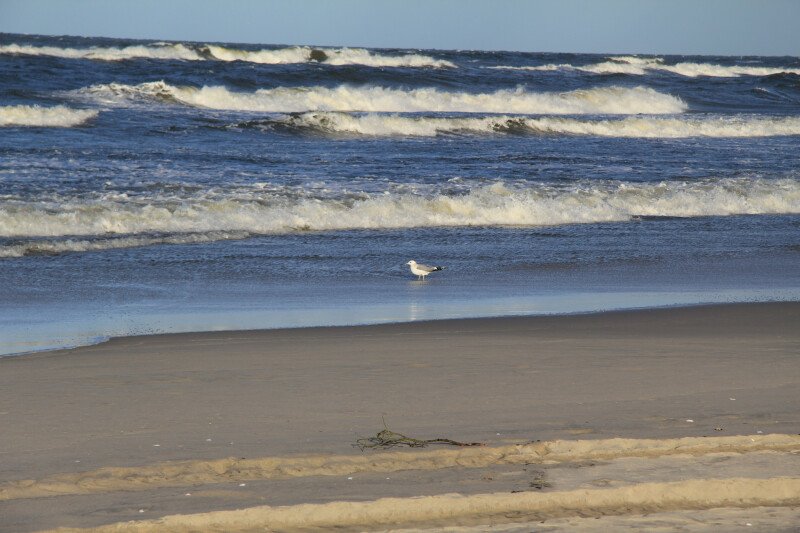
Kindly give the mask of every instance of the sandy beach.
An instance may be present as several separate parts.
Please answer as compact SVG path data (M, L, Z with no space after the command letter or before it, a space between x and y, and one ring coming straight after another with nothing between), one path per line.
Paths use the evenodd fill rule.
M538 0L534 2L319 2L131 2L0 0L0 533L489 532L800 532L800 41L797 37L800 1L661 2Z
M800 304L791 302L719 305L564 316L453 320L371 326L201 333L120 338L93 346L0 359L0 532L23 532L65 528L98 528L103 531L225 531L325 529L366 530L450 528L454 531L529 531L532 523L541 531L602 529L643 530L792 530L800 520ZM385 428L419 439L443 438L486 444L478 447L431 446L415 449L361 450L353 444Z

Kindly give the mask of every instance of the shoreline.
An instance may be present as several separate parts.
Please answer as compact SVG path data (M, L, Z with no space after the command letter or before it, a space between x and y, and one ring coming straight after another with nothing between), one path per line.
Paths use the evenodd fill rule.
M177 523L202 523L217 512L254 508L269 523L277 505L300 510L313 503L338 512L343 502L368 502L385 498L435 497L459 492L466 506L481 495L525 491L504 500L511 508L530 497L520 510L539 508L533 491L547 498L572 498L589 489L601 500L619 488L614 508L676 513L685 518L692 508L718 507L691 487L722 478L720 488L753 504L752 491L769 485L775 493L762 504L782 507L794 520L798 503L780 496L786 474L798 471L800 420L800 302L771 302L620 311L578 315L445 320L365 326L173 334L117 338L98 345L0 359L0 501L1 531L28 532L59 527L97 527L133 520L151 521L132 531L146 531L168 515L182 515ZM484 447L362 452L353 444L384 429L384 420L389 429L410 437L484 443ZM542 460L519 463L488 459L513 456L506 448L527 445ZM637 508L627 496L644 482L654 482L652 498ZM687 498L660 506L662 488L676 486ZM397 456L403 460L388 472L367 466ZM540 516L545 520L574 513L560 508ZM575 512L604 515L601 504ZM445 522L467 523L455 510ZM474 523L494 522L497 517L482 514ZM740 447L761 441L774 443L765 448ZM285 477L303 467L304 476ZM338 465L326 475L325 465ZM686 443L701 443L694 451ZM373 528L367 522L353 528Z
M205 329L121 335L103 335L95 337L90 342L43 348L35 350L9 353L0 353L0 359L12 357L30 356L55 352L69 351L104 344L116 339L143 338L176 335L229 334L252 332L283 331L292 331L318 329L353 328L446 322L535 318L566 317L649 311L675 309L707 308L757 304L784 303L800 303L800 299L791 295L788 299L772 299L737 301L710 302L659 304L636 307L615 307L597 310L508 314L498 314L420 319L395 320L372 322L361 322L349 324L332 324L262 327L235 329Z

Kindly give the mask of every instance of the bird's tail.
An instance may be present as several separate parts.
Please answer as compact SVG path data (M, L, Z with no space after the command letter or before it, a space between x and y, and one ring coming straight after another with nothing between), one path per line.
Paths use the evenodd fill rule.
M434 268L433 266L433 271L440 271L444 269L444 267L440 266L435 266Z

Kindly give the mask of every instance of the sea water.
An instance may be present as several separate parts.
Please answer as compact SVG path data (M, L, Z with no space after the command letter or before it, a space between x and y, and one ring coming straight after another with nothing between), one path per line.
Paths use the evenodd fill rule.
M793 57L698 57L336 48L44 37L0 34L0 355L84 344L122 334L356 324L480 316L563 313L713 302L799 299L800 289L800 59ZM446 267L420 283L405 263L410 259Z

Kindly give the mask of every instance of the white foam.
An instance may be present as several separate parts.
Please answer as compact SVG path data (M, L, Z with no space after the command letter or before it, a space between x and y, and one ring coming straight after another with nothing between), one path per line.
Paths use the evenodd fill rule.
M71 109L64 106L45 107L22 105L14 106L0 106L0 126L28 126L51 127L70 127L79 125L97 116L99 111L93 110L83 110Z
M648 114L680 113L687 109L687 105L679 98L644 87L605 87L558 93L545 93L529 92L522 88L483 93L447 92L432 88L406 90L374 86L302 87L282 87L246 93L231 91L222 86L178 87L159 81L132 86L118 84L96 85L80 91L100 99L142 97L168 99L192 106L223 110L266 112L339 111L384 112L470 112L536 114Z
M139 45L120 47L63 48L57 47L10 44L0 46L0 54L10 54L61 57L61 58L115 61L140 58L200 61L205 60L240 61L264 64L284 64L303 63L315 61L313 52L325 54L320 62L333 65L347 65L354 64L378 67L411 67L456 68L454 63L419 54L383 55L360 48L313 48L306 46L296 46L277 49L248 50L232 48L209 44L195 48L178 43L155 43L148 45Z
M284 125L326 132L376 136L433 136L450 133L535 133L585 135L608 137L651 138L720 137L757 137L787 135L800 135L800 117L767 118L744 116L717 118L678 117L674 118L650 117L630 117L612 120L582 120L569 118L549 117L536 118L515 116L461 117L456 118L411 116L392 114L376 114L356 115L333 112L308 112L298 115L289 116L277 122Z
M712 77L766 76L780 74L800 74L800 69L784 67L777 68L765 67L739 66L727 66L710 64L694 63L679 63L674 65L663 65L659 69L673 72L684 76L691 77L705 76Z
M306 46L291 47L271 50L267 49L254 51L228 48L214 45L207 45L203 48L215 59L226 61L241 61L265 64L289 64L316 61L332 65L361 65L377 67L414 67L455 68L456 65L448 61L435 59L429 56L417 54L407 54L392 56L374 53L368 50L360 48L313 48ZM320 60L313 59L313 52L322 52L325 57Z
M619 73L623 74L640 75L646 74L645 68L639 65L616 62L608 62L578 66L567 64L549 64L533 66L498 66L486 67L487 69L506 70L535 71L580 71L601 74L614 74Z
M633 56L610 57L608 61L587 65L553 64L534 66L503 66L487 67L495 69L541 71L573 70L601 74L614 74L645 75L653 71L665 71L688 77L706 76L711 77L765 76L785 73L800 74L800 68L792 67L764 67L733 65L729 66L706 63L683 62L675 64L665 64L663 58L645 58Z
M118 194L95 197L54 198L49 201L0 200L0 236L16 240L0 247L0 255L8 256L69 250L84 250L231 238L253 234L280 234L311 230L375 229L444 226L538 226L630 220L637 215L690 217L714 215L800 213L800 179L768 180L753 178L627 184L613 181L594 182L587 180L570 185L556 184L507 185L501 182L469 189L462 194L447 194L434 190L424 193L392 192L351 195L347 197L308 197L308 190L254 186L233 191L211 190L181 196L165 193L136 198ZM73 240L43 244L41 238L67 237ZM121 234L119 240L108 236L113 233Z
M250 234L246 232L230 232L217 231L201 234L190 233L159 236L132 236L91 239L69 238L61 240L46 240L38 239L4 246L0 246L0 258L22 257L29 255L55 255L68 252L81 252L128 248L168 244L193 244L223 240L240 239L247 238Z
M648 70L655 70L666 71L689 77L707 76L712 77L763 76L786 73L800 74L800 69L789 67L762 67L733 65L729 66L706 63L683 62L675 64L665 64L663 58L645 58L634 56L620 56L609 58L611 61L584 68L588 70L611 73L615 72L632 73L626 70L640 68L643 75Z
M0 46L0 54L11 54L58 57L73 59L88 59L110 61L117 61L137 58L193 60L201 60L206 59L196 51L181 44L165 44L156 45L137 45L119 48L115 47L65 48L46 46L37 46L12 44Z

